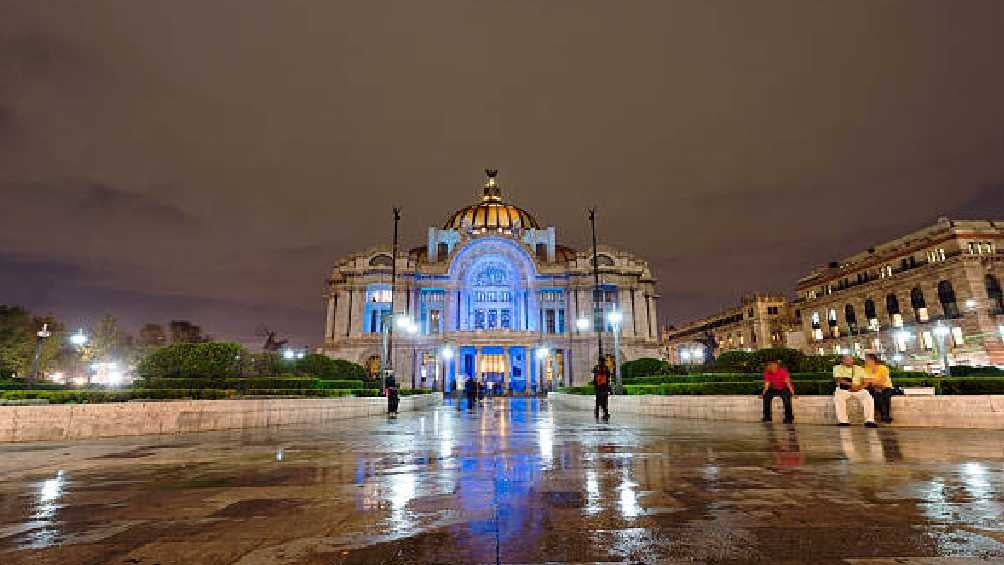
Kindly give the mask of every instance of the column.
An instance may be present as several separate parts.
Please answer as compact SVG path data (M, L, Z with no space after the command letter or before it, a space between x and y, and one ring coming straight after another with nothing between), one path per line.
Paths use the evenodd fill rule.
M479 359L481 355L481 347L476 345L475 349L474 364L474 373L472 376L475 382L478 383L480 378L479 369Z
M329 294L325 321L325 340L333 339L334 335L335 304L335 298L334 294Z
M345 289L335 291L336 297L336 302L338 306L335 311L333 334L341 337L347 335L348 327L349 305L349 292Z
M504 358L506 362L506 366L504 374L503 393L508 393L510 389L512 366L511 353L510 349L507 345L504 349Z

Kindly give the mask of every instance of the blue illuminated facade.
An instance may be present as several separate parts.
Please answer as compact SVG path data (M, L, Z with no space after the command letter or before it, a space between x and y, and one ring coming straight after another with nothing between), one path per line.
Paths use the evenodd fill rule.
M605 353L613 355L613 331L619 332L622 361L640 356L660 356L657 340L655 282L646 263L632 254L600 246L601 288L594 288L590 253L556 244L554 227L542 228L530 213L503 200L493 171L489 171L481 201L452 213L441 227L429 227L426 245L397 255L398 279L393 286L395 315L408 321L409 332L394 326L394 369L404 387L423 387L452 392L471 377L496 394L532 394L589 381L589 370L597 357L597 331L603 334ZM378 372L383 329L391 311L391 259L389 247L377 247L339 260L329 277L323 353L363 364L374 373ZM623 320L617 328L609 326L607 313L618 309Z

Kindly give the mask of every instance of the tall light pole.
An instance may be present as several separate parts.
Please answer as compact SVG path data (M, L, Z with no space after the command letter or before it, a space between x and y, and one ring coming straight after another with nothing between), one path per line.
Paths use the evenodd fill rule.
M593 256L592 261L594 280L593 300L594 316L594 324L596 319L596 308L599 304L598 299L600 291L600 284L598 268L597 239L596 234L595 211L595 207L588 209L588 214L591 225L592 245ZM602 365L605 361L603 350L602 336L604 328L602 327L604 323L602 311L601 310L599 321L601 326L597 332L598 358L599 365Z
M393 211L393 216L394 224L393 229L392 252L391 292L390 303L390 309L391 323L387 324L385 319L386 334L384 349L385 364L381 368L382 377L381 384L381 389L386 388L386 377L393 374L393 334L395 314L396 274L396 269L398 245L398 229L400 218L400 208L394 206Z
M32 367L29 377L26 384L26 389L31 389L34 381L38 379L40 366L40 359L45 340L51 336L51 332L48 329L48 324L44 323L41 329L36 334L36 345L33 358Z
M611 325L614 336L616 388L617 393L620 394L622 389L621 362L621 358L619 344L620 329L623 318L622 314L619 309L614 309L608 313L607 318Z
M83 349L88 341L88 336L85 334L83 329L79 329L78 332L72 335L69 340L72 346L76 349L77 353L75 368L75 377L80 377L82 362Z

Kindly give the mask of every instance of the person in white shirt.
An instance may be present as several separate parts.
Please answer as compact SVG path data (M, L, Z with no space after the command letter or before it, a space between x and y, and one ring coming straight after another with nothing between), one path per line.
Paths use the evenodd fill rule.
M834 400L835 410L839 426L849 426L847 411L847 403L851 397L855 398L861 403L864 414L864 426L872 428L878 427L874 419L874 403L866 387L868 377L863 367L856 365L853 356L845 355L842 359L840 364L833 367L833 374L837 387L834 392Z

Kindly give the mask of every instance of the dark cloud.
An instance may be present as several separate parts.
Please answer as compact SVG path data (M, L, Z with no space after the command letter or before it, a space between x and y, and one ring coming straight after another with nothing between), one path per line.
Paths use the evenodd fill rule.
M921 226L941 215L998 216L1004 166L1004 82L998 54L1004 51L1004 8L995 0L954 3L906 0L877 3L787 2L364 3L182 2L164 3L101 1L83 3L7 2L0 17L0 181L4 210L0 246L19 258L0 289L3 296L26 296L32 307L69 309L157 314L174 307L221 334L265 323L316 343L323 279L338 256L390 240L390 206L403 206L402 247L423 243L426 228L475 198L483 167L499 167L504 191L551 226L564 244L583 248L589 243L585 206L598 205L600 239L648 257L660 281L662 318L677 321L721 308L751 290L790 291L797 277L818 265ZM47 264L72 265L74 288L27 295L17 281L52 279Z

